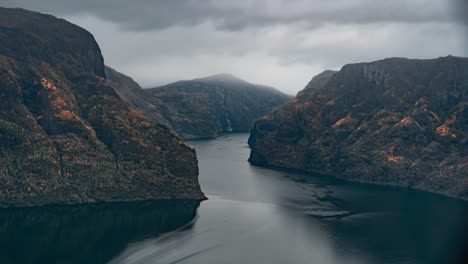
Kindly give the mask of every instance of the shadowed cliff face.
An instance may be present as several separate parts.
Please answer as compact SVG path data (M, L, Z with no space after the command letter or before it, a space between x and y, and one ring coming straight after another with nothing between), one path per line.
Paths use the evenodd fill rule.
M73 206L51 206L36 208L24 208L4 209L0 210L0 261L5 264L24 263L106 263L116 257L131 243L159 236L164 233L183 227L189 229L195 218L199 202L191 200L178 200L176 201L158 201L148 202L100 204Z
M214 138L225 132L249 132L256 119L266 114L276 107L288 101L290 97L272 88L264 86L251 84L228 74L221 74L189 81L182 81L156 88L144 90L129 77L117 72L107 66L106 71L109 79L118 93L127 103L132 108L139 111L149 119L166 126L184 139L203 138Z
M0 206L17 206L104 201L180 198L203 198L197 180L198 170L195 152L170 133L165 127L153 124L139 113L129 109L106 80L103 61L99 47L90 33L61 19L24 10L0 8L0 122Z
M432 60L412 60L397 58L368 63L347 65L338 73L327 72L315 78L297 98L257 121L252 131L249 143L252 149L250 160L254 164L296 169L332 175L351 180L411 187L460 197L468 198L468 58L446 57Z

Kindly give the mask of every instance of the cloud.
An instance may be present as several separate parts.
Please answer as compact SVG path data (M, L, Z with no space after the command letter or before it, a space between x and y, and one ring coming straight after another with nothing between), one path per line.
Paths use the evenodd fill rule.
M101 46L107 64L133 77L145 87L150 87L182 79L188 79L205 76L221 72L229 72L250 81L274 86L290 94L294 94L305 86L312 76L326 69L339 70L343 64L365 61L371 61L393 56L419 58L429 58L450 55L461 55L464 50L460 26L449 23L421 23L410 27L404 23L384 23L360 25L341 25L329 24L316 28L293 27L284 25L275 25L259 28L247 28L239 32L220 31L211 23L189 26L175 26L162 30L148 32L123 30L116 24L98 19L92 16L76 16L68 19L92 31Z
M291 33L283 27L276 27L260 30L254 29L233 33L221 31L217 31L215 26L209 23L191 27L177 26L151 33L147 32L132 32L120 29L116 24L100 20L92 16L68 17L71 22L77 23L86 28L92 28L92 32L99 43L107 64L133 77L144 87L152 87L183 79L189 79L206 76L222 72L229 72L248 81L275 86L290 94L294 94L305 85L314 73L324 70L320 65L313 65L298 63L283 65L275 55L271 54L269 44L274 43L280 43L281 39ZM251 36L263 36L256 38Z
M455 0L455 4L453 5L455 13L457 14L460 21L466 25L468 25L468 1L464 0Z
M181 26L196 25L211 22L220 30L239 31L249 27L261 27L279 24L283 25L300 23L308 27L319 27L325 23L344 24L364 24L384 22L414 23L437 22L450 22L455 20L447 0L346 0L325 1L321 0L247 0L243 1L221 0L161 0L157 1L143 0L130 1L126 0L99 1L91 0L70 1L56 0L1 0L0 4L9 7L22 7L65 16L89 14L117 24L128 30L146 30L163 29L173 26Z
M133 77L146 88L183 79L197 78L222 72L228 72L252 82L274 86L292 95L302 89L313 76L326 69L339 70L344 64L365 61L371 61L389 57L431 58L448 55L467 56L467 5L466 0L336 0L332 1L314 0L161 0L157 1L91 0L72 1L56 0L0 0L2 6L17 6L63 17L91 31L100 45L107 64Z
M468 54L468 1L464 0L455 0L455 4L453 5L454 11L458 20L458 21L462 23L464 27L464 31L465 43L464 41L465 49L466 54Z

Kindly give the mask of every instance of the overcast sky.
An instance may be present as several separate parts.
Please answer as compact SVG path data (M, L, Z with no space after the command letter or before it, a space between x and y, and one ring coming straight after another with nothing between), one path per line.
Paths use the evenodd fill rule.
M101 47L106 64L132 77L144 87L151 87L183 79L191 79L219 73L231 73L248 81L273 86L291 95L301 90L314 75L326 69L339 70L344 64L382 59L389 57L431 58L449 55L468 56L466 0L237 0L89 0L72 1L58 0L0 0L0 6L19 7L51 14L64 18L87 29L94 35Z

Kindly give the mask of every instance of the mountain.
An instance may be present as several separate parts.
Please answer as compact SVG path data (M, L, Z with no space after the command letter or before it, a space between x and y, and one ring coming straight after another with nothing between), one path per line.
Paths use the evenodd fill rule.
M181 81L164 86L147 90L152 96L166 103L168 112L167 118L176 132L183 138L207 138L219 136L222 132L249 132L256 119L266 114L276 107L288 101L290 97L270 87L252 84L237 78L231 75L222 74L209 77L185 81Z
M21 9L0 8L0 128L0 206L30 206L50 204L68 204L107 201L119 201L178 198L204 199L198 183L198 169L195 151L183 143L165 127L151 122L138 112L131 110L115 91L106 78L104 62L98 45L91 34L83 29L62 19Z
M279 167L336 176L340 178L356 181L410 187L468 199L468 59L449 56L430 60L413 60L401 58L394 58L368 63L346 65L338 73L326 72L314 78L311 82L295 99L258 120L253 128L249 141L251 149L250 162L257 165Z
M129 77L107 67L106 70L108 78L115 88L117 92L127 103L132 108L139 111L149 119L164 125L184 139L205 138L214 138L225 132L249 132L256 119L266 114L276 107L288 101L290 97L270 87L252 84L229 74L220 74L204 78L177 82L153 89L143 89Z

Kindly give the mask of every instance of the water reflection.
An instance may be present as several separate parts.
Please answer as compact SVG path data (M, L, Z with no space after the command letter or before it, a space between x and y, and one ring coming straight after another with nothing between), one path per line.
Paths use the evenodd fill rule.
M0 263L92 263L175 264L241 263L270 264L299 263L342 264L455 264L468 263L460 258L466 250L468 219L468 203L458 200L432 194L401 189L349 183L318 175L313 176L254 167L246 162L250 151L246 145L248 134L225 136L215 140L189 142L196 148L199 160L201 186L210 199L200 204L188 202L172 202L96 205L72 207L58 207L0 210Z
M181 228L191 229L199 203L194 201L163 201L161 202L146 202L101 204L77 206L56 206L29 208L7 209L0 210L0 263L106 263L123 250L129 243L142 240L159 235L166 232Z
M144 262L123 261L129 263L320 263L373 263L411 263L415 264L460 263L467 240L468 206L467 202L427 193L401 189L349 183L323 176L312 176L254 167L245 162L249 153L246 143L247 135L231 135L211 141L197 141L189 142L197 149L200 165L200 181L205 192L210 196L210 200L203 203L199 210L200 218L194 228L196 234L200 228L203 235L177 237L185 241L180 253ZM139 247L147 249L164 247L164 241L151 244L140 243ZM230 242L217 244L213 250L209 241L225 241L227 237ZM251 231L246 240L238 228L244 228ZM191 245L207 246L207 250L195 249Z

